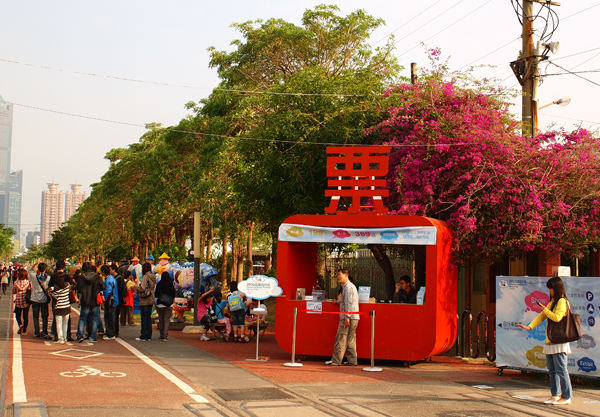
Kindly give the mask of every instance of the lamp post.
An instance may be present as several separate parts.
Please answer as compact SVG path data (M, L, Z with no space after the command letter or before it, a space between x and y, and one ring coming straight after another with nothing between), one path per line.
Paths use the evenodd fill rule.
M534 132L537 134L539 130L538 127L538 111L545 108L555 104L562 107L567 106L571 101L571 97L567 96L564 96L564 97L545 105L535 109L534 116Z

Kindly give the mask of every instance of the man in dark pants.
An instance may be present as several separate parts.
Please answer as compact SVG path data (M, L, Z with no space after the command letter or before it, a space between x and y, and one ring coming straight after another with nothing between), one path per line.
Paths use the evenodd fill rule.
M32 268L28 270L29 278L32 284L31 302L34 327L34 337L39 338L51 339L47 332L49 311L48 306L50 298L47 292L47 289L49 278L45 272L48 266L44 263L39 263L37 266L37 272ZM42 317L42 325L41 330L39 322L40 312Z

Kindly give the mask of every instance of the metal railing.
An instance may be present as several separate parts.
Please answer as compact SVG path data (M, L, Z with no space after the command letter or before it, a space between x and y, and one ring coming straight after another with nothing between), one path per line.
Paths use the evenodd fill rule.
M493 362L496 358L495 348L496 344L495 337L495 316L491 323L492 327L491 332L492 336L490 345L489 329L490 321L486 312L481 310L477 316L476 325L476 340L472 341L472 314L469 310L465 310L459 318L457 313L458 331L456 345L456 350L458 355L465 358L465 343L469 348L469 356L474 359L480 357L480 347L482 342L481 337L481 329L483 323L483 343L487 360ZM492 354L490 347L494 348ZM482 324L482 318L484 319Z

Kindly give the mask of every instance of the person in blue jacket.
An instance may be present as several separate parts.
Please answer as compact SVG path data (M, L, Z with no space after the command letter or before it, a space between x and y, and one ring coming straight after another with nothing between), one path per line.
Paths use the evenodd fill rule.
M104 311L105 331L104 340L111 340L116 339L116 330L115 326L116 320L116 309L119 303L119 299L118 288L116 278L118 274L118 268L115 264L111 264L110 267L104 264L101 268L102 272L106 274L105 287L103 294L105 299L104 304Z

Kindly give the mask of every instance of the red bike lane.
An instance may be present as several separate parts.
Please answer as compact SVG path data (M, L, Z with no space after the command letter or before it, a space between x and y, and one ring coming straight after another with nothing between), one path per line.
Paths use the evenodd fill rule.
M61 344L34 338L31 333L22 337L17 335L14 326L11 339L15 338L9 351L12 363L9 382L17 375L10 387L10 394L25 392L27 402L42 402L47 406L69 407L92 406L131 407L149 407L163 409L178 409L183 405L198 402L207 402L204 398L196 394L192 385L182 377L155 360L146 356L138 348L143 349L143 343L118 340L101 340L94 344L90 342ZM19 355L22 360L22 369L24 377L24 389L19 379ZM79 315L72 313L73 330ZM144 343L161 343L156 341Z

